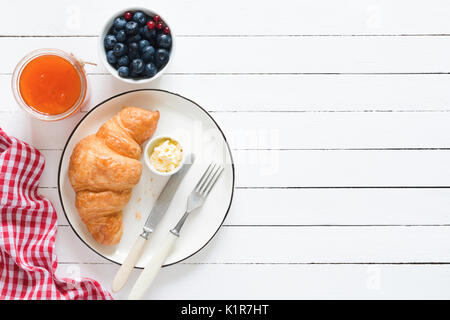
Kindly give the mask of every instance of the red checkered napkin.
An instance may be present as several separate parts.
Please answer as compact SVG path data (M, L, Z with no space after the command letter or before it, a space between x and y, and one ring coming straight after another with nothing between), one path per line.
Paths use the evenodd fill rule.
M0 299L112 299L111 295L106 291L94 280L83 278L79 281L68 279L58 279L55 275L57 264L55 249L55 237L57 229L57 215L50 201L39 195L37 191L39 179L44 167L44 158L37 150L22 142L12 137L8 137L0 127Z

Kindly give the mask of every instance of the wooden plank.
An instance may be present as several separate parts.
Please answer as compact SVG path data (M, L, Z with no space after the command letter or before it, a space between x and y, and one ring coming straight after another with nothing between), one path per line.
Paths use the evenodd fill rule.
M247 264L264 263L269 264L278 263L285 264L308 263L436 263L450 263L450 226L422 226L344 227L340 226L318 227L275 227L223 227L208 245L200 252L185 261L187 263L236 263ZM92 263L103 263L107 261L92 251L80 241L70 227L59 227L56 244L59 261L64 262L76 263L80 261Z
M450 161L450 150L435 150L431 152L427 150L349 150L315 151L289 150L285 151L273 150L238 150L233 152L236 172L236 187L257 187L261 188L286 187L314 188L359 187L449 187L449 169L446 164ZM61 153L61 150L41 150L46 160L46 166L40 183L40 187L55 187L57 183L57 170Z
M450 113L348 113L279 113L275 112L267 113L218 113L213 115L223 129L233 149L316 149L339 148L404 148L450 146L450 130L448 126L450 119ZM423 127L427 128L424 133Z
M167 73L212 74L219 73L233 74L251 73L302 74L317 73L321 74L358 73L448 73L450 69L450 45L447 36L422 37L412 36L410 37L274 37L269 41L264 37L184 37L178 39L177 49L173 56L172 62L167 69ZM0 62L0 73L11 73L20 58L35 48L55 47L73 53L81 59L98 63L97 38L93 37L61 38L46 37L28 38L5 38L0 38L0 47L15 48L4 52L3 58ZM90 66L85 68L91 73L106 73L105 68L101 64L97 67ZM225 54L227 59L217 59Z
M241 187L341 187L412 187L419 186L432 187L449 185L449 170L444 166L450 159L450 151L418 151L414 150L402 151L380 150L362 151L358 150L344 151L340 150L330 151L291 151L263 150L251 151L233 151L236 167L236 186Z
M161 13L171 24L177 35L207 35L211 34L228 35L246 35L251 34L286 35L349 34L384 34L449 33L450 29L448 18L450 11L445 0L415 1L400 0L394 2L387 0L357 0L335 1L318 0L314 1L282 1L275 6L270 2L252 0L242 1L232 0L222 3L215 3L205 0L149 3L143 0L134 0L134 4L154 9ZM20 12L22 19L16 19L14 15L5 15L0 24L1 35L44 34L62 35L81 34L95 35L99 33L103 23L116 11L126 8L127 4L117 0L105 0L90 2L74 2L69 0L29 2L23 0L5 3L5 12ZM48 10L56 13L49 19L40 19L48 14Z
M427 224L450 224L450 217L447 212L450 205L450 189L444 189L236 189L231 209L225 223L227 225L400 225Z
M36 148L41 149L62 149L64 146L76 124L80 121L84 114L79 112L68 118L60 121L52 122L47 122L38 120L27 115L26 113L20 110L16 112L6 113L0 113L0 127L10 135L18 138Z
M276 112L263 113L255 112L240 112L238 113L216 113L212 115L223 130L232 149L353 149L388 148L450 148L450 112L441 113L433 112L370 113L298 113ZM79 113L68 119L53 123L49 123L33 119L23 112L3 113L0 119L0 126L9 134L17 137L40 149L62 149L74 127L80 120L84 114Z
M45 158L45 165L43 173L40 180L39 186L44 188L53 187L57 187L57 179L59 164L61 156L62 151L56 150L46 150L40 152Z
M90 104L83 109L89 109L98 103L118 93L141 88L157 88L179 93L195 101L208 110L213 111L274 111L329 112L372 111L450 111L450 91L448 87L450 75L347 75L185 75L164 75L156 81L148 84L138 85L126 84L108 75L92 74L88 76L90 87ZM0 96L4 97L0 103L0 111L19 110L11 93L11 75L0 75Z
M306 299L444 299L450 297L450 266L446 265L238 265L195 265L179 264L162 269L144 298L149 299ZM56 275L72 278L82 276L97 279L108 291L118 266L111 264L94 265L90 264L59 264ZM119 292L113 295L115 299L126 299L140 271L134 269L126 286Z
M351 225L435 225L450 224L450 218L448 213L450 189L445 189L236 189L234 193L233 204L224 225ZM58 225L69 225L62 210L57 188L39 188L40 193L51 200L58 214Z

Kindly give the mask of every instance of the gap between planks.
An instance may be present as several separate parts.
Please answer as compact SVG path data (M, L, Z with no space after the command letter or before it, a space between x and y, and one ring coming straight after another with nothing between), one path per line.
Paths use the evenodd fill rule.
M204 262L206 263L198 262L180 262L175 265L450 265L450 262L438 262L432 261L430 262L278 262L280 263L274 262ZM58 262L59 265L116 265L116 263L110 262ZM172 265L168 266L163 266L163 268L173 266Z
M289 187L277 186L235 186L234 189L294 189L449 189L450 185L448 186L287 186ZM57 189L57 186L39 186L38 189Z
M175 34L174 37L193 38L240 38L244 37L249 38L255 37L256 38L262 38L297 37L369 37L449 37L450 33L399 33L397 34L208 34ZM15 35L9 34L0 34L0 38L96 38L99 36L95 34L78 35L74 34L58 35L44 34L40 35L26 34L19 34Z
M402 148L400 147L396 148L388 147L386 148L233 148L230 150L237 151L446 151L450 150L450 147L424 147ZM37 148L37 150L42 151L62 151L62 148Z
M273 106L273 110L249 110L245 109L233 110L234 109L226 110L205 110L209 113L446 113L450 112L450 109L442 109L438 110L430 109L423 109L419 110L411 109L388 110L378 109L351 110L291 110L279 110L274 107ZM13 114L23 110L14 109L0 108L0 114ZM82 114L87 114L90 110L78 110ZM443 107L441 106L436 106L436 108Z
M422 72L194 72L165 72L164 75L172 75L193 76L197 75L204 76L215 76L213 75L222 76L251 76L255 75L266 76L274 75L279 76L285 75L287 76L300 75L305 76L312 75L312 76L319 75L334 76L357 75L367 75L372 76L381 75L386 76L393 75L391 76L402 75L450 75L450 71L437 72L429 71ZM109 73L103 72L86 72L87 76L102 75L110 75ZM0 76L12 76L12 72L0 72Z
M351 224L353 225L347 224L224 224L220 227L248 227L252 228L255 227L259 228L259 227L263 228L267 227L269 228L274 227L276 228L281 227L281 228L285 227L289 228L316 227L450 227L450 224ZM58 224L58 227L70 227L70 224Z

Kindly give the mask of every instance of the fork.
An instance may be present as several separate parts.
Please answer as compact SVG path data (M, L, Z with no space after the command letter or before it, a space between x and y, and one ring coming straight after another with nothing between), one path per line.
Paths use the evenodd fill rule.
M206 170L188 197L186 210L184 214L173 229L171 229L168 235L163 243L151 257L150 260L136 281L128 298L130 300L140 299L151 284L156 276L162 265L171 251L176 240L179 236L181 229L191 212L203 205L208 195L224 169L222 166L212 163L211 163Z

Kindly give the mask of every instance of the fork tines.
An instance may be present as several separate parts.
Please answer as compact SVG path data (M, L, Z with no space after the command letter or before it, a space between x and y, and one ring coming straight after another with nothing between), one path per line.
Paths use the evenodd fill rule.
M211 163L208 167L198 183L197 184L194 189L197 192L202 196L205 197L207 196L218 179L221 173L223 172L224 168L220 165L213 163Z

